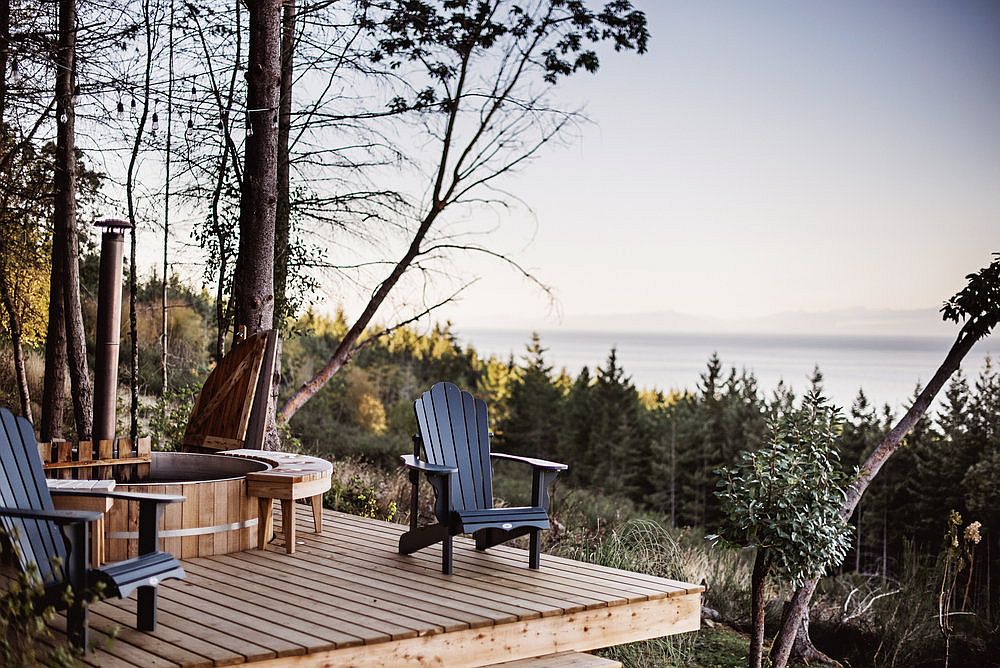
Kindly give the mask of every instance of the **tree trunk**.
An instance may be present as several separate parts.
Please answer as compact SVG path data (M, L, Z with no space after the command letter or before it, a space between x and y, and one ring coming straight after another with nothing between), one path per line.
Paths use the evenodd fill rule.
M15 374L22 415L33 422L29 389L27 381L21 337L21 323L11 292L10 277L0 266L0 298L7 313L9 322L9 329L13 351ZM6 103L7 84L6 79L10 40L10 0L0 0L0 136L3 140L3 145L7 146Z
M0 298L7 313L9 322L9 330L13 351L15 374L22 415L26 417L29 421L34 422L31 409L30 394L25 367L24 354L21 339L21 326L17 311L10 293L7 277L5 273L0 276Z
M769 565L765 549L757 547L752 575L751 586L751 634L748 661L749 668L760 668L762 664L765 614L765 586Z
M289 256L290 216L290 161L289 148L290 134L296 11L295 0L286 0L283 7L281 49L280 97L278 116L277 153L277 196L275 226L274 259L275 328L280 328L282 320L288 315L286 292Z
M356 351L357 342L381 305L419 252L421 243L441 210L440 206L435 206L422 221L406 253L394 267L387 278L378 287L372 295L365 308L340 342L328 362L309 380L304 383L288 400L279 412L279 417L286 422L328 382L351 358Z
M92 431L92 395L86 351L86 343L80 299L79 272L79 244L76 221L76 171L74 126L75 114L73 98L75 74L76 19L75 0L59 0L59 36L56 67L57 135L54 171L54 224L55 234L64 238L65 254L53 258L64 263L63 292L67 359L69 366L77 438L81 440L89 439Z
M45 354L45 365L42 404L42 420L39 428L41 441L48 441L63 437L63 429L65 398L66 346L64 315L64 302L62 294L63 278L63 264L60 260L65 254L65 246L61 234L53 234L50 276L50 287Z
M162 272L161 299L161 396L166 394L168 387L168 278L169 271L168 256L170 225L171 148L172 128L174 69L174 53L175 3L171 0L170 7L168 37L168 77L164 188ZM147 33L150 28L147 9L146 16ZM147 67L147 83L149 78Z
M903 439L926 412L933 400L949 378L959 367L964 358L979 339L969 332L970 320L960 331L945 359L927 385L920 393L910 408L884 438L862 466L857 480L848 491L840 512L841 521L847 522L858 506L865 491L891 455L898 449ZM775 668L784 668L789 660L801 619L808 614L808 607L819 580L814 579L807 582L795 592L783 617L780 631L771 651L771 657Z
M274 240L274 301L273 328L280 330L286 318L291 316L286 295L289 257L290 217L290 135L296 19L296 0L284 0L281 30L281 62L278 118L276 186L277 194ZM268 406L268 428L265 434L264 446L268 451L280 448L276 429L269 428L275 424L281 375L282 342L279 336L275 350L274 377L271 384L271 395Z
M280 0L263 0L249 4L249 52L247 76L248 84L248 123L240 214L240 240L234 280L234 326L238 332L244 326L248 336L272 327L274 310L274 235L276 202L277 136L276 117L278 105L280 74Z
M277 194L278 142L277 118L281 75L281 0L268 0L249 4L248 109L248 125L240 213L240 239L234 279L234 328L238 332L245 327L247 335L273 328L275 315L274 281L275 261L275 229ZM278 444L274 401L269 401L265 432L265 447L275 449Z
M794 640L792 655L797 659L802 661L808 665L815 661L836 668L843 668L842 664L814 647L810 638L809 631L809 620L808 613L801 618L798 632ZM790 604L786 602L785 607L785 612Z

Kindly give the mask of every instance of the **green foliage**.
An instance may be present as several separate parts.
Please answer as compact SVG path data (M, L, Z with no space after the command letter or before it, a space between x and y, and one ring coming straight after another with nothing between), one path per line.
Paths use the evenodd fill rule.
M18 570L17 575L9 579L0 593L0 665L12 668L27 668L43 664L61 667L68 667L81 665L79 652L67 643L58 641L51 630L50 625L56 614L55 606L45 601L45 591L40 581L36 564L29 563L26 570ZM0 528L0 544L5 544L8 549L17 550L16 542L8 542L8 537L4 529ZM66 604L71 600L72 592L68 590L63 594Z
M598 70L599 58L591 46L606 40L612 42L616 51L633 50L645 52L649 36L644 15L625 0L607 3L601 11L594 11L581 2L551 0L535 10L514 2L406 2L389 4L367 1L361 4L367 9L387 8L383 15L363 18L362 26L374 31L377 27L385 31L370 56L373 61L389 60L394 69L409 61L422 60L436 85L420 91L414 103L398 98L392 106L397 109L436 105L449 106L448 91L454 89L453 82L465 73L454 62L455 58L499 46L501 54L505 49L528 50L540 45L542 49L538 62L543 80L552 83L581 69L591 72Z
M961 291L946 301L941 308L943 319L957 323L964 323L963 329L977 339L987 336L1000 320L1000 253L996 253L994 261L976 273L967 275L968 283Z
M533 333L531 342L527 347L527 356L510 386L505 419L499 423L498 437L505 451L511 453L546 458L555 458L559 432L559 421L552 417L558 415L562 400L561 392L553 384L551 367L544 360L544 351L537 333Z
M842 561L849 547L849 531L838 515L848 479L839 469L834 443L841 422L839 414L817 391L806 396L802 409L783 415L771 424L769 443L759 451L742 453L733 467L720 469L719 496L725 518L720 530L721 536L730 543L765 550L769 561L782 579L797 584L823 573L825 569Z
M148 410L148 428L151 435L153 449L160 451L169 451L178 449L181 444L193 407L201 388L201 384L192 384L169 390L157 397L155 402Z
M346 485L336 481L328 492L324 494L323 504L326 508L363 517L388 521L396 520L397 506L395 501L390 501L387 510L380 512L377 490L372 486L366 484L360 476L354 475Z

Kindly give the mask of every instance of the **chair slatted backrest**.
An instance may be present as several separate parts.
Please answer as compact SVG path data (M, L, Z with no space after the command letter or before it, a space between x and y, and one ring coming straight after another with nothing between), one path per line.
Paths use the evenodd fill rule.
M38 510L53 510L53 504L43 472L33 428L30 422L22 417L15 417L7 408L0 408L0 464L2 471L0 478L0 504L10 508ZM12 542L16 542L19 561L25 570L31 562L37 566L39 576L45 585L64 580L64 572L61 565L54 565L53 559L58 558L61 564L65 564L67 549L63 536L55 523L49 521L2 517L2 525Z
M487 407L485 401L461 390L453 383L439 382L421 395L414 404L417 421L424 447L426 462L455 467L459 470L458 476L452 476L451 496L453 507L457 510L486 509L493 507L492 478Z

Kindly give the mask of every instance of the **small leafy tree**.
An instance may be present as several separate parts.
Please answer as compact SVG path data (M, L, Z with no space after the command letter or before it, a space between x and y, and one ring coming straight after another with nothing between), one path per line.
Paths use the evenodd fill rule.
M721 478L717 492L724 518L720 533L723 540L731 544L757 548L751 584L752 632L748 666L758 668L762 661L764 626L764 589L769 575L797 584L822 574L825 569L843 559L849 546L849 530L844 520L838 515L849 479L841 470L834 443L840 429L841 415L818 391L814 390L805 397L801 409L787 412L774 418L768 426L768 443L758 451L742 453L734 466L716 471Z
M990 334L1000 322L1000 253L996 253L992 262L975 273L967 275L967 285L958 293L946 301L941 309L944 320L962 324L957 337L942 363L903 416L886 435L862 465L842 504L839 516L846 521L854 512L872 481L892 455L901 447L904 437L915 427L947 380L959 369L962 361L975 344ZM794 648L803 620L808 618L808 606L818 583L818 578L812 578L798 587L783 614L781 629L772 647L771 657L776 668L785 667Z

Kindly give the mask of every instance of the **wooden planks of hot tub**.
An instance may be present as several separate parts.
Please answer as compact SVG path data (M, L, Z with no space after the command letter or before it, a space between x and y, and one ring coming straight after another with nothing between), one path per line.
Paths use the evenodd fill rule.
M129 438L119 438L99 441L96 445L93 441L72 442L61 440L38 443L38 450L47 478L89 480L117 480L121 482L136 478L147 472L151 456L151 437L140 437L134 445Z

